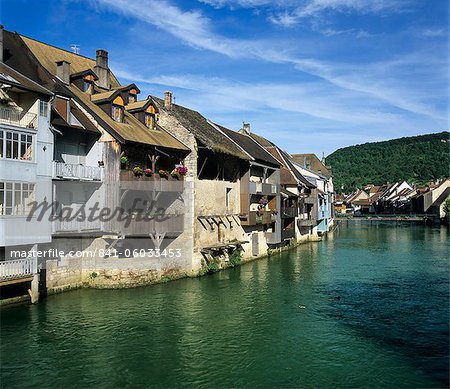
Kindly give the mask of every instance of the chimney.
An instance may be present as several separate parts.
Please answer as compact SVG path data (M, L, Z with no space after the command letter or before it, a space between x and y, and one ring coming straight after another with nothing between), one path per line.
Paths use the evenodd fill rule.
M0 25L0 62L3 62L3 34L4 26L2 25Z
M56 64L56 76L60 79L66 84L70 84L70 62L63 60L61 61L57 61Z
M250 129L250 123L243 122L243 127L240 132L245 134L250 135L251 130Z
M110 71L108 65L108 51L100 49L96 51L96 66L94 67L94 71L98 77L97 84L103 88L110 89Z
M171 110L172 106L172 92L168 91L164 92L164 108L168 110Z

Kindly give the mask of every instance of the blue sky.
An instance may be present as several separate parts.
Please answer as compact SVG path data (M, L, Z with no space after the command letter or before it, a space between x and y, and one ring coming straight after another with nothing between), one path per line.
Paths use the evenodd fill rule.
M198 110L211 119L234 129L239 129L244 121L250 122L252 130L269 138L291 153L314 152L319 155L328 154L340 147L360 143L448 130L449 45L448 0L53 0L0 0L2 7L0 15L5 28L69 50L72 44L78 44L82 55L94 57L96 48L108 49L111 68L123 83L136 82L142 91L141 97L151 94L162 96L164 90L172 90L177 103Z

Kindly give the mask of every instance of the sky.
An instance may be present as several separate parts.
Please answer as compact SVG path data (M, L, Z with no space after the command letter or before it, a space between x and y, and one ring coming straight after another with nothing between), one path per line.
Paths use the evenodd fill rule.
M244 121L251 124L251 130L268 138L290 153L314 152L321 157L348 145L449 130L449 8L447 0L17 0L0 0L1 22L7 29L68 50L76 43L82 55L95 58L95 49L108 49L111 69L122 83L136 82L141 91L141 99L150 94L162 97L165 90L172 91L178 104L197 110L209 119L239 131Z

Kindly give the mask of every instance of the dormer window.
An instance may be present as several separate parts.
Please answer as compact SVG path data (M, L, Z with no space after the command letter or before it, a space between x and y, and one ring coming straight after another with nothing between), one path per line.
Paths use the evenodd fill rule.
M121 123L123 122L124 112L124 101L120 95L119 95L112 101L111 108L111 117L112 117L114 121Z
M140 91L136 88L134 84L131 84L130 87L132 87L128 89L128 104L133 103L137 101L137 96Z
M123 122L123 107L113 104L112 105L112 117L114 121L121 123Z
M88 80L83 80L83 92L88 92L86 93L92 94L93 92L93 85L92 81Z
M147 113L145 113L145 124L147 128L152 129L153 129L155 124L154 115Z

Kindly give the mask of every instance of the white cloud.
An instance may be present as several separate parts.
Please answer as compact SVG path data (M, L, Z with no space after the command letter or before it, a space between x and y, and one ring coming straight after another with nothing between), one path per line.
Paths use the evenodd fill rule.
M420 35L427 37L433 37L448 36L448 30L446 30L443 28L437 29L430 28L420 31Z
M290 27L298 23L305 18L315 18L320 17L326 12L341 12L364 14L376 14L388 12L398 12L407 10L408 1L392 0L368 0L364 1L360 0L305 0L295 7L287 7L287 9L273 13L268 18L272 23L285 26ZM283 23L283 21L288 21L288 23Z
M394 108L398 108L439 120L446 116L446 112L441 112L427 103L435 92L442 89L442 82L448 75L436 74L436 66L430 68L426 62L431 60L423 55L406 57L399 60L368 64L356 64L330 63L309 58L299 58L286 54L281 47L274 47L272 42L270 46L264 42L239 39L231 39L214 33L211 21L199 11L184 11L165 0L100 0L97 2L124 14L158 27L189 45L199 49L209 50L234 58L253 58L268 62L293 65L299 70L327 81L323 84L328 88L335 87L352 92L360 99L376 99L389 104ZM307 0L307 6L303 7L305 13L311 13L328 7L353 7L359 9L363 9L361 0ZM367 9L380 10L398 3L394 0L373 0L365 3ZM363 112L369 120L378 120L380 117L369 112ZM423 78L429 79L430 84L426 89L419 81ZM423 77L416 77L419 68L424 71ZM315 115L312 105L307 114ZM310 96L305 98L311 101L315 100ZM441 58L441 64L445 62L445 58ZM334 116L338 115L337 110Z

